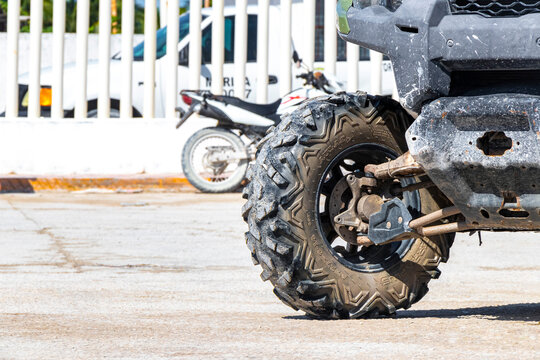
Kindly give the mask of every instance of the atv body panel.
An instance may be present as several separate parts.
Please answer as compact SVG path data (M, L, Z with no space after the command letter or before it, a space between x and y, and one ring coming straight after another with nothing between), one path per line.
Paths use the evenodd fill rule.
M363 8L359 5L366 1L339 1L338 6L338 27L341 32L341 37L347 41L387 54L392 61L400 97L405 108L418 114L426 102L440 97L453 96L482 95L497 93L520 93L540 95L540 6L526 7L525 16L489 16L498 12L481 9L478 5L467 10L456 6L457 0L406 0L394 11L378 4ZM342 15L346 7L346 20Z

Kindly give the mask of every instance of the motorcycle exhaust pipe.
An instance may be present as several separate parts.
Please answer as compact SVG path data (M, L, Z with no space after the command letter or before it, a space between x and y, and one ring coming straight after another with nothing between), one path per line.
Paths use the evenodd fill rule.
M200 103L196 103L198 104L194 104L189 107L188 111L183 114L182 115L183 111L180 107L175 109L180 112L181 118L177 124L176 125L176 129L178 129L193 113L201 111L200 110Z

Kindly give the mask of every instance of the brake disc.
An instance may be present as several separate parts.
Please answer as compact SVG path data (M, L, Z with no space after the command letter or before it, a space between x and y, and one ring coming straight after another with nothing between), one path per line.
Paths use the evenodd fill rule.
M347 226L335 223L334 218L340 213L348 208L349 202L352 198L352 194L348 183L347 182L346 177L340 179L332 191L329 201L329 213L332 225L339 236L345 241L352 244L357 244L357 236L356 229L350 230ZM349 192L346 197L345 196L347 191Z

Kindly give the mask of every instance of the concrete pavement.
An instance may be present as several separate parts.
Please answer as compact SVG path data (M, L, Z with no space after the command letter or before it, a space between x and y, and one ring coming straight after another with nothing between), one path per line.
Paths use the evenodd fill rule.
M93 194L37 193L0 195L0 358L72 359L77 358L129 358L154 359L177 358L258 358L318 359L341 358L385 358L404 359L419 358L540 359L540 234L484 234L484 244L479 248L477 238L460 235L452 250L450 262L441 266L442 278L430 283L430 293L410 310L398 312L397 318L347 321L314 321L283 305L272 293L271 285L260 280L258 267L253 266L243 238L245 226L240 217L240 194L208 195L193 193Z

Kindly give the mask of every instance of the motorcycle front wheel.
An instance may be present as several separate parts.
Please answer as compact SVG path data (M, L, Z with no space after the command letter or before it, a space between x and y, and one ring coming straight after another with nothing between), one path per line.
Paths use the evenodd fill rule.
M249 160L246 147L241 138L234 133L228 130L220 128L206 128L196 132L189 138L184 147L182 157L182 167L185 175L188 180L194 187L203 192L210 193L222 193L234 191L238 188L245 177Z

